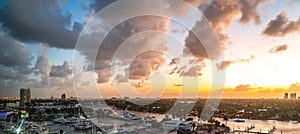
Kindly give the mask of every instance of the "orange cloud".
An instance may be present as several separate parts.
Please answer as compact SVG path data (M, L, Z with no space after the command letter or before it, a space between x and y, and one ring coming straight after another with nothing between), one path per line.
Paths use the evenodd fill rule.
M250 58L242 59L232 60L224 61L220 63L217 63L216 66L218 70L223 70L230 66L231 65L235 63L248 63L252 60L256 58L252 55L251 54Z
M277 46L276 46L270 49L269 52L272 53L276 53L281 52L287 50L288 46L289 45L283 44L285 45Z

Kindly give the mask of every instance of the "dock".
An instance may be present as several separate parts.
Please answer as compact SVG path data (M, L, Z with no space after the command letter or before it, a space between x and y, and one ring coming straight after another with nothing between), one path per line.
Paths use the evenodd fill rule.
M262 134L272 134L276 129L274 125L272 128L271 128L266 131L268 132L262 132L261 130L257 131L253 131L251 130L255 128L255 125L251 125L247 127L246 126L244 130L235 130L233 129L232 133L247 133Z

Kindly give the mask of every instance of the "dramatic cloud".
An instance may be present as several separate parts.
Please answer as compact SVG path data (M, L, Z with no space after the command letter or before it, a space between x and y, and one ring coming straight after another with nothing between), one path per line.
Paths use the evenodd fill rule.
M111 63L115 54L116 59L122 62L118 68L123 68L129 71L125 76L119 75L118 77L114 76L118 82L125 81L124 77L125 78L133 79L144 78L148 77L148 76L155 67L153 66L159 65L158 68L163 64L157 62L161 62L164 63L163 55L159 54L145 53L135 59L132 59L141 53L146 50L157 48L162 51L166 51L167 42L165 38L163 33L153 33L143 34L142 36L138 36L133 39L128 38L139 33L151 30L155 30L163 32L168 32L170 20L166 18L153 16L142 16L140 17L132 18L120 24L116 27L107 35L102 43L100 48L97 54L95 64L95 68L88 66L87 70L95 70L98 74L98 83L104 83L109 81L111 76ZM85 37L87 42L89 42L92 44L97 44L98 40L97 36L101 36L102 35L101 31L92 31L92 34ZM109 1L103 2L95 1L91 6L96 12L104 7L108 4L115 1ZM93 56L91 56L91 49L87 47L80 51L85 56L88 61L93 62ZM106 18L101 18L105 24L110 24L116 19L108 17ZM118 15L114 17L123 17ZM121 66L127 66L127 69L123 67ZM145 2L145 7L147 4ZM131 12L130 10L127 12ZM130 60L134 60L133 62Z
M240 0L242 6L241 7L242 16L240 20L238 21L241 23L247 23L251 21L252 20L254 20L255 24L260 24L261 22L260 16L258 12L257 11L258 6L262 3L266 1L267 0Z
M219 37L220 41L224 43L228 38L228 35L224 33L224 30L228 28L232 23L233 19L238 17L240 15L241 11L241 3L238 1L234 0L215 0L206 8L204 12L204 16L210 21L212 26L215 30ZM196 26L197 28L197 23Z
M286 12L281 12L277 17L269 22L266 27L262 33L265 35L274 37L283 36L284 36L290 33L300 32L300 17L296 20L288 20Z
M27 79L29 74L32 73L32 69L30 67L31 63L30 62L32 59L31 54L29 50L26 45L17 40L10 36L7 30L1 25L0 26L0 77L0 82L1 80L0 86L3 90L8 89L12 86L8 84L13 83L17 83L24 79Z
M66 61L61 65L52 65L50 61L48 59L46 55L47 53L47 47L42 45L41 44L40 50L37 57L38 58L36 63L35 66L36 71L35 74L41 77L40 85L39 89L41 86L42 88L49 87L53 89L65 90L74 91L69 89L73 89L73 79L71 74L73 70L74 72L74 76L75 74L77 78L80 79L80 73L77 72L75 68L71 68L71 66L72 66L70 62ZM79 83L74 83L79 85L81 84Z
M144 79L148 79L148 77L151 73L152 72L156 71L157 69L165 64L165 60L162 53L155 52L153 51L149 51L151 52L142 53L144 54L140 55L134 59L134 60L131 64L129 70L129 78L132 79L137 79L135 80Z
M228 35L224 33L226 29L230 27L232 23L233 20L241 15L239 22L244 23L242 24L248 23L253 20L257 24L261 23L260 22L260 17L257 11L257 7L261 4L265 2L265 0L254 1L250 0L215 0L205 9L204 14L211 23L213 27L217 33L219 37L222 42L226 41L228 39Z
M248 0L216 0L211 2L204 10L204 15L210 22L213 28L218 36L221 43L221 48L226 48L226 44L230 41L228 36L225 32L231 25L234 19L241 16L239 22L244 24L249 22L253 20L256 24L260 24L260 17L257 11L258 6L265 2L265 0L256 1ZM217 59L221 56L221 50L215 47L213 44L218 44L216 41L212 42L208 42L213 36L209 34L204 34L203 36L204 40L197 39L194 33L190 31L188 36L185 41L185 45L188 50L183 50L185 55L188 51L192 53L194 57L196 57L198 62L202 62L208 58L212 60ZM202 21L197 21L193 30L196 30L200 33L204 33L209 26ZM223 69L232 63L232 61L225 61L227 62L221 63L220 68ZM207 43L206 47L203 46L203 42ZM210 57L206 54L209 53ZM200 72L196 74L201 74ZM198 67L198 69L200 68L202 67Z
M48 60L47 55L47 49L48 49L46 45L41 44L40 47L40 51L38 53L37 60L35 64L35 69L38 70L34 73L37 75L41 75L42 77L42 82L40 83L47 85L49 84L49 76L51 69L51 62Z
M277 46L276 46L270 49L269 52L272 53L276 53L281 52L287 50L288 46L289 45L283 44L285 45Z
M30 88L46 88L63 90L65 91L73 94L73 90L69 90L74 88L73 87L73 79L71 74L73 70L74 72L74 76L76 75L77 78L80 79L80 73L79 73L74 69L76 68L71 68L72 64L68 61L66 61L61 65L52 65L47 56L48 48L45 44L40 44L40 50L37 55L37 60L34 67L35 73L35 77L37 77L38 78L30 79L27 83L31 84ZM76 83L74 84L79 84L80 86L80 83Z
M248 63L252 60L256 58L252 55L251 54L250 58L246 59L242 59L232 60L224 61L220 63L216 64L217 69L220 70L224 70L225 69L231 65L235 63Z
M70 62L66 61L62 64L64 65L52 65L52 67L50 73L50 77L65 77L71 74L72 72L72 66Z
M21 68L30 65L30 62L32 58L29 50L25 44L15 39L9 35L8 31L4 29L2 25L0 25L0 58L1 56L0 64L7 67L17 67Z
M134 18L130 19L120 24L111 31L106 37L101 45L101 47L98 52L95 64L95 69L98 74L98 82L101 83L107 82L111 79L106 77L111 77L111 73L108 72L111 67L111 63L112 57L116 54L118 49L119 55L115 56L122 62L121 66L122 65L130 67L130 69L124 69L130 71L127 74L123 72L122 75L114 76L118 82L123 81L127 81L123 78L128 78L133 80L142 79L147 79L151 72L163 65L165 61L162 54L155 54L148 53L131 62L131 58L144 51L144 50L157 48L162 52L167 50L167 41L164 34L160 33L149 33L144 36L136 37L132 40L126 40L130 37L136 34L150 30L154 30L164 32L169 32L169 27L170 21L168 18L153 16L141 16ZM157 7L157 10L162 10L167 12L172 11L171 15L180 16L185 15L189 10L189 6L180 6L174 2L161 1L159 4L151 1L144 1L138 4L142 7L149 7L149 5ZM108 16L103 15L102 18L98 18L103 22L102 25L109 25L114 22L117 18L123 18L122 14L113 12ZM93 8L95 13L102 9L106 6L117 1L115 0L106 0L102 1L95 1L89 6ZM102 26L97 27L97 24L90 29L94 30L90 35L86 37L86 40L95 43L97 42L97 36L103 36L100 31L95 30ZM203 3L207 3L211 0L187 0L185 1L197 7ZM81 53L86 56L86 60L93 62L90 53L91 53L88 47L81 51ZM129 3L132 1L129 1L121 8L128 7L123 14L135 12L129 7L137 3ZM120 46L124 41L128 41L132 45L124 47ZM87 66L88 70L93 70L94 68ZM165 9L169 7L171 10ZM144 9L147 10L153 10L151 9Z
M15 0L9 0L3 5L5 5L0 11L0 22L2 22L4 27L8 28L12 36L22 41L29 42L41 42L49 44L51 46L59 48L74 48L78 35L82 28L82 24L75 22L72 25L71 19L73 14L67 13L63 13L58 0L45 1L39 0L33 0L26 2L25 6L23 1Z
M0 95L11 95L15 96L19 89L23 87L35 89L42 89L46 87L49 89L50 87L57 86L64 87L72 85L72 79L70 77L52 78L50 77L51 63L47 57L47 46L61 48L74 48L77 37L83 26L77 22L72 22L72 16L70 13L64 12L60 8L60 1L46 1L34 0L24 3L21 1L13 0L11 1L2 1L3 5L0 10L0 21L1 25L0 32L0 81L0 86L4 91L9 90L7 93ZM41 49L38 53L36 62L32 64L33 57L25 44L26 42L41 43L40 48ZM58 66L55 66L51 75L56 75L59 70Z
M110 62L113 56L122 43L131 36L138 33L149 30L155 30L168 32L169 20L161 17L146 16L134 18L119 25L107 35L97 55L95 68L99 74L98 82L108 82L109 78L104 77L111 77L108 71L110 67ZM206 9L204 14L212 24L220 39L225 42L228 38L224 31L227 28L231 25L233 19L237 17L243 12L241 22L245 23L255 19L256 22L259 22L259 17L256 9L262 1L258 2L244 1L224 1L218 0L212 2ZM194 66L189 67L185 66L179 69L175 69L169 74L180 73L180 76L198 76L202 74L200 72L205 65L203 65L202 61L208 58L207 51L212 54L210 58L215 60L219 57L221 52L212 45L205 49L201 43L191 31L186 40L186 47L190 50L184 50L184 54L192 53L197 58ZM137 45L133 47L122 48L122 56L119 56L120 60L124 62L133 55L140 52L146 48L153 48L153 45L157 44L157 41L165 40L161 37L158 37L157 34L149 34L147 38L133 42L132 43ZM153 70L151 66L144 66L145 63L141 63L146 71L141 71L137 66L141 66L135 62L131 62L136 65L132 65L129 74L129 79L147 78L147 76L152 72L147 72ZM91 6L96 12L115 1L96 1L91 4ZM186 7L178 7L175 5L172 9L173 14L182 15L186 13L188 8ZM211 0L185 0L189 3L198 7L203 3L208 4ZM90 41L97 40L96 36L102 35L99 33L95 32L85 39ZM108 22L114 19L109 16L105 16L105 18L99 18L103 21ZM201 25L200 28L207 29L208 25L198 21L196 25ZM83 50L82 52L88 60L90 52L87 47L87 50ZM162 59L158 61L163 61L161 55L153 55L152 60ZM171 3L162 3L157 6L159 7L165 7L164 4L173 4ZM160 45L164 51L166 45ZM215 44L218 42L206 42L211 44ZM211 35L204 35L209 39ZM152 4L147 2L146 1L145 5ZM129 8L126 12L132 12ZM196 31L199 27L195 27ZM134 51L136 53L129 53ZM119 17L118 15L113 17ZM88 68L91 70L94 68ZM148 61L149 59L144 60ZM151 43L147 42L151 41Z
M8 31L6 30L1 26L0 31L0 79L1 95L10 96L14 96L18 94L18 90L23 87L28 87L32 88L35 87L41 87L41 85L39 81L35 78L31 78L34 69L31 66L31 59L32 61L31 53L28 49L26 45L17 40L9 35Z
M0 76L7 79L1 82L5 87L13 86L17 87L31 85L35 87L51 86L61 88L66 88L72 85L71 68L70 62L65 62L61 65L52 65L47 56L47 46L61 48L65 49L74 48L77 38L82 28L82 24L77 22L72 21L72 14L63 11L58 0L48 1L34 0L27 2L24 6L24 2L15 0L5 1L4 7L0 8L0 22L4 25L0 32L0 54L1 58L0 65ZM87 70L95 70L98 75L97 83L109 82L111 75L112 57L119 51L120 53L115 58L123 62L118 65L127 67L128 73L117 74L117 80L125 82L127 77L131 80L148 79L150 74L158 69L165 64L165 57L161 54L166 51L168 43L163 33L149 33L142 37L137 37L132 40L126 40L130 37L136 34L152 30L163 32L167 34L169 32L170 20L167 18L152 16L144 16L131 19L120 24L107 35L96 56L96 61L91 60L91 51L87 44L85 49L80 51L89 62L96 62L95 69L88 65ZM253 20L256 24L261 21L256 9L265 0L257 1L244 0L230 1L216 0L211 2L210 0L184 0L187 2L202 9L204 2L208 7L203 8L205 16L208 18L223 44L222 47L225 48L225 43L228 39L225 29L229 28L234 18L240 17L240 23L247 23ZM186 46L189 50L183 50L185 54L191 53L196 59L190 62L193 66L184 66L180 68L176 68L170 73L176 73L182 76L198 76L202 74L200 72L204 66L203 61L208 58L216 59L220 57L220 51L211 46L205 49L201 43L215 44L215 42L198 41L191 31L186 39ZM150 4L157 4L158 8L163 7L172 9L173 15L180 16L185 15L189 10L189 6L183 7L179 6L173 3L155 3L150 1L138 6L146 7ZM93 14L116 0L102 0L100 1L95 1L88 7L82 4L82 8ZM30 52L22 42L42 43L37 56L37 60L34 65L30 66L32 58ZM98 27L92 27L97 32L92 32L91 35L87 35L86 39L94 43L98 43L98 36L104 34L98 31L104 30ZM119 13L114 13L114 15L99 18L102 24L110 24L123 15ZM199 21L193 29L197 30L199 24L203 31L208 26ZM158 48L162 53L151 52L143 52L144 50ZM131 46L120 48L121 44L127 41ZM15 78L24 79L21 81L10 81ZM83 85L89 85L89 82L77 82ZM207 52L212 53L211 57L208 57ZM173 61L172 65L176 65L177 61ZM128 8L128 12L135 12ZM27 78L28 75L32 75L32 78ZM132 2L127 4L132 7ZM132 60L131 58L137 55L139 55ZM208 39L211 35L205 35ZM8 31L3 30L4 28Z

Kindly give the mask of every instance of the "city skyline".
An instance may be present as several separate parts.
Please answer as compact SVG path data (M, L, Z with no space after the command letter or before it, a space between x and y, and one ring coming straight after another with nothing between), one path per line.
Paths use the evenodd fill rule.
M192 6L171 8L172 13L169 18L179 18L188 22L189 26L184 26L175 20L150 16L134 18L123 23L114 29L103 42L104 49L100 49L95 61L91 61L89 50L79 50L74 47L84 27L97 12L116 1L49 1L45 2L31 1L27 3L12 1L0 1L0 97L10 96L15 97L19 96L19 88L30 88L32 97L46 98L51 95L61 97L61 95L95 98L100 97L110 98L114 96L121 97L127 96L132 97L178 97L182 89L187 91L184 98L197 96L201 98L209 97L210 91L216 91L220 89L211 89L214 79L212 73L225 73L223 98L284 98L284 93L293 93L300 94L300 78L297 74L300 67L298 60L300 47L300 14L300 2L295 0L282 1L276 0L265 0L254 2L247 0L236 1L208 0L185 0ZM192 28L197 29L201 18L191 13L194 8L202 12L218 37L222 47L223 52L196 47L198 42L193 39ZM117 56L118 67L129 72L117 70L113 76L110 71L113 65L111 57ZM115 15L99 19L101 23L107 24L122 16ZM116 55L115 44L124 42L125 47L121 50L130 52ZM154 29L160 31L156 33L148 33L146 39L136 33ZM144 48L155 48L160 48L162 53L153 52L141 53ZM76 59L85 64L78 66L74 65L74 57L77 53L80 58ZM131 96L130 88L123 83L127 82L137 94ZM91 33L101 32L101 27L96 27ZM129 59L132 55L132 51L136 52L134 62ZM144 47L129 47L133 44L142 44ZM195 78L199 79L199 85L194 85ZM91 62L95 62L95 68L90 68ZM209 57L206 53L210 51L215 52ZM161 3L162 7L171 3ZM83 67L86 72L79 72ZM133 62L128 66L127 61ZM143 3L142 7L150 3ZM192 90L194 86L199 90ZM188 54L185 48L190 49ZM188 81L183 84L183 79ZM172 58L169 54L175 54ZM130 39L135 36L136 40ZM179 64L184 66L178 68ZM132 12L128 8L128 13Z

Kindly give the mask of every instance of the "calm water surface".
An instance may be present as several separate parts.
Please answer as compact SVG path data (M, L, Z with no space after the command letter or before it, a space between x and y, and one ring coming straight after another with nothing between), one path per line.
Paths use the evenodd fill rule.
M256 131L267 132L268 130L274 126L275 126L276 130L274 133L275 134L280 134L281 132L284 134L300 134L300 123L299 123L295 121L288 121L290 122L285 121L267 120L252 120L246 119L245 122L234 122L233 119L230 119L227 123L228 126L232 129L234 128L235 130L239 129L244 130L245 128L246 127L252 125L250 124L254 124L255 126L255 128L251 130ZM225 124L225 120L224 122L222 118L214 118L220 121Z
M299 123L296 121L285 121L267 120L253 120L245 119L245 122L234 122L233 119L230 119L227 123L228 126L232 129L238 130L236 129L244 130L246 127L252 125L250 124L254 124L255 126L255 128L251 130L253 131L257 131L257 132L261 131L262 132L266 132L272 128L274 125L276 129L274 133L275 134L284 134L300 134L300 123ZM160 114L156 114L148 113L138 112L130 111L140 117L148 116L148 115L156 117L158 121L161 121L165 116L166 115ZM223 118L214 118L216 119L225 124L225 121L223 121ZM119 110L115 111L120 114L123 111L117 111Z

